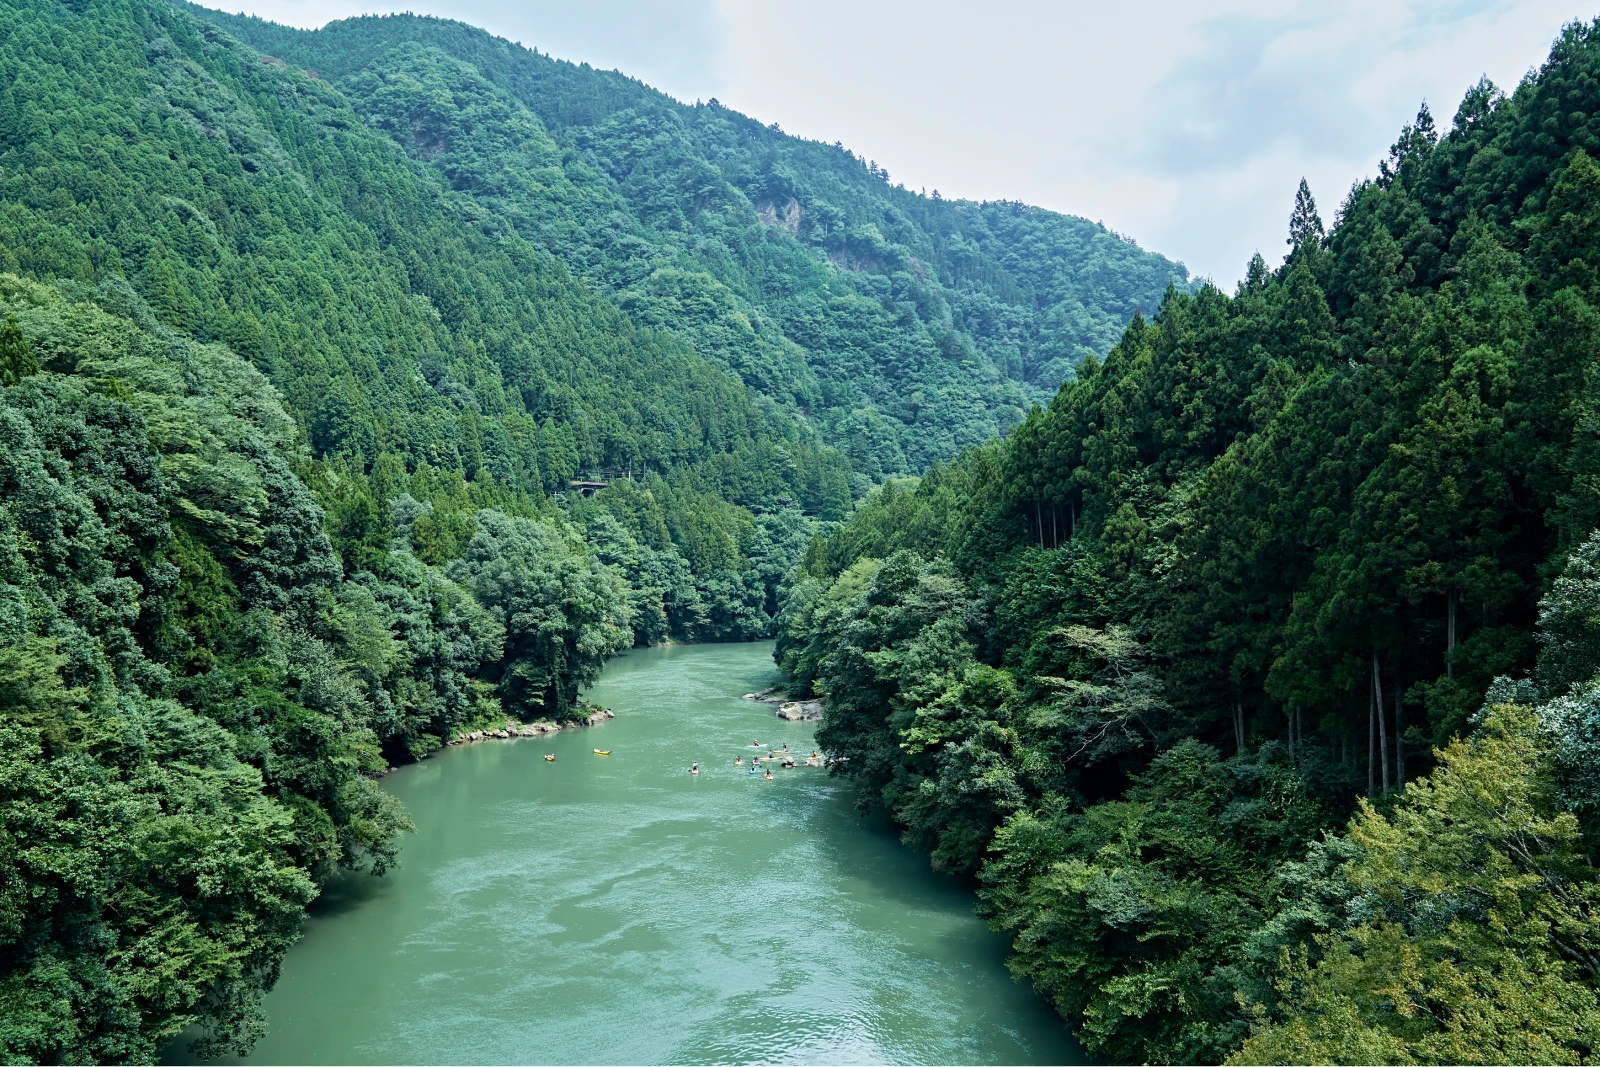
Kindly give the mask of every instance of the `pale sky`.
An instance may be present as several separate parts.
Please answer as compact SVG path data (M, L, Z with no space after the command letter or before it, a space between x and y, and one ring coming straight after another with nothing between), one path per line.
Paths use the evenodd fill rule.
M889 169L893 182L971 199L1017 199L1099 221L1231 288L1255 250L1280 261L1297 180L1306 176L1328 222L1353 183L1370 174L1424 98L1444 131L1466 89L1484 73L1507 91L1541 61L1564 22L1595 17L1597 0L1351 0L1345 3L1245 0L1133 3L1019 0L815 0L785 4L733 0L249 0L244 11L303 28L359 13L407 10L460 19L561 58L621 69L685 101L712 98L799 136L843 144Z

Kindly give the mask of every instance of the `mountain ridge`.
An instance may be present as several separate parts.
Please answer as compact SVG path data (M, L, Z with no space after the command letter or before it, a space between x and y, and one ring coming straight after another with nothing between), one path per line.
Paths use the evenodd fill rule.
M1187 271L1086 220L1011 203L934 200L889 183L887 173L839 146L801 140L714 103L685 105L625 75L557 60L451 20L405 15L357 17L308 32L197 8L191 9L261 50L317 70L342 87L365 117L442 171L451 184L523 223L518 231L611 293L644 322L682 324L685 302L728 306L682 328L705 356L735 369L758 388L806 374L792 364L811 356L817 382L797 390L806 408L842 409L830 435L852 441L852 457L885 473L911 473L1010 427L1032 403L1043 402L1086 352L1103 354L1135 307L1156 308L1170 281L1188 287ZM591 201L606 197L626 210L631 232L616 252L596 232L617 225L613 211L543 220L505 209L516 174L505 157L460 159L444 126L498 119L520 108L525 129L546 138L544 173L564 178ZM893 363L915 365L914 379L954 391L951 399L907 404ZM860 300L910 306L912 336L864 336L891 332ZM917 427L913 454L879 458L873 439ZM370 74L403 51L414 76L409 87ZM428 107L427 92L450 98L455 116ZM1118 273L1133 269L1144 269L1132 291ZM756 319L753 336L738 335L740 316ZM575 246L569 228L587 226L588 239ZM861 272L873 278L872 285L845 285ZM841 275L818 274L818 258ZM688 273L655 278L655 268ZM796 340L804 354L781 351Z

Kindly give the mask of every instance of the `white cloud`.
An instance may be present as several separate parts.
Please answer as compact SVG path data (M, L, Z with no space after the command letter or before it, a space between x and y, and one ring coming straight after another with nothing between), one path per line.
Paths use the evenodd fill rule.
M1295 187L1307 176L1328 219L1353 183L1368 175L1425 97L1446 128L1462 93L1484 72L1508 88L1544 55L1563 22L1575 16L1568 0L1357 0L1339 5L1241 0L1133 5L1005 2L983 6L939 0L913 8L884 0L818 0L804 17L752 0L718 0L728 27L729 84L724 101L803 135L835 140L876 159L906 184L974 198L1016 198L1100 220L1226 284L1241 275L1250 253L1281 254Z

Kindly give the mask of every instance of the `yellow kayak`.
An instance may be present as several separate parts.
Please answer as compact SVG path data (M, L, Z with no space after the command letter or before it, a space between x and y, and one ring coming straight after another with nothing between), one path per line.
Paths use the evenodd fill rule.
M555 756L548 754L543 757L545 761L551 762L555 761Z
M608 756L611 754L610 750L604 750L594 749L593 752L597 755Z

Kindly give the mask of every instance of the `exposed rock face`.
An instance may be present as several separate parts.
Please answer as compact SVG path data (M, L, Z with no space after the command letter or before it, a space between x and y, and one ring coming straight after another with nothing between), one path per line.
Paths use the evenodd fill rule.
M781 207L770 200L764 199L754 205L755 212L764 224L775 227L780 227L791 234L798 234L804 212L798 200L791 196Z

